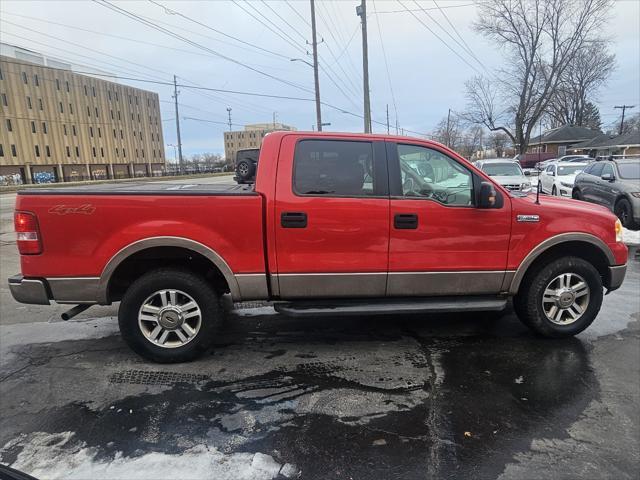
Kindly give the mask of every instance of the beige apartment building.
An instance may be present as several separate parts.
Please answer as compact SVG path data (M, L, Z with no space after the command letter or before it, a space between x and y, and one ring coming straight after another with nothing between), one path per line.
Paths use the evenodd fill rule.
M163 174L165 167L165 156L158 94L83 74L75 73L71 66L16 47L15 51L17 57L0 55L0 184L17 183L46 183L54 181L119 178ZM5 43L3 53L8 51Z
M275 131L295 131L296 128L280 123L261 123L257 124L244 125L244 130L224 132L225 154L225 159L235 162L237 150L253 148L260 148L262 140L267 133Z

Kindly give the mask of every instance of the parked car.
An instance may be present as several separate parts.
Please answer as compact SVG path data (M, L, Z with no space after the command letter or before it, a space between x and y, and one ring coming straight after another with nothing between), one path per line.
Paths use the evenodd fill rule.
M529 193L532 189L532 184L529 178L531 172L524 171L516 161L504 159L488 159L476 161L476 166L501 185L511 191L520 191L524 193Z
M587 155L566 155L559 158L553 158L540 162L536 163L535 168L541 171L545 169L550 163L559 162L572 162L585 163L590 162L595 160Z
M549 194L556 196L572 197L572 194L575 178L589 163L575 163L570 161L568 162L555 162L550 164L541 172L539 177L540 191Z
M632 230L640 230L640 159L619 159L598 161L590 164L581 174L576 177L572 195L574 199L583 200L605 206L615 213L625 227Z
M535 196L509 190L451 150L435 142L405 137L330 133L275 132L264 137L254 188L238 185L107 184L19 191L14 218L22 273L9 279L10 292L18 302L35 304L64 303L77 305L65 314L67 319L92 305L119 302L118 322L123 338L136 353L157 362L187 361L210 347L223 318L221 296L228 295L232 301L270 300L281 314L315 318L319 315L503 310L511 296L518 317L533 330L548 337L567 337L581 332L594 321L603 301L603 290L615 290L623 283L628 255L619 220L605 208L545 196L537 202Z
M260 149L254 149L241 149L236 152L235 169L236 174L234 180L239 184L251 184L255 182L255 177Z
M539 171L541 171L545 169L548 164L555 162L559 160L556 158L551 158L546 160L539 162L536 163L534 168Z

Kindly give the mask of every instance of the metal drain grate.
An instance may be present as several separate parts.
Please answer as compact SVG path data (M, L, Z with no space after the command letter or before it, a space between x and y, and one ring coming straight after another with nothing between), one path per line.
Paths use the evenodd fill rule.
M110 383L125 384L164 385L170 386L179 383L196 383L210 379L207 375L175 372L159 371L126 370L111 374L108 379Z

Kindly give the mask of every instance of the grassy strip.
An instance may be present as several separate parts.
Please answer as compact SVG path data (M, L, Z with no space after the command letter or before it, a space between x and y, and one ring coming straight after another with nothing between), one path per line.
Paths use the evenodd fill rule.
M64 182L40 184L31 184L0 186L0 193L11 193L19 190L23 190L43 188L61 188L69 186L73 186L94 184L117 183L138 182L159 181L176 179L177 180L188 179L195 178L193 179L215 176L233 175L233 172L223 172L221 173L193 174L189 175L180 175L149 177L144 177L117 179L101 180L90 180L74 182Z

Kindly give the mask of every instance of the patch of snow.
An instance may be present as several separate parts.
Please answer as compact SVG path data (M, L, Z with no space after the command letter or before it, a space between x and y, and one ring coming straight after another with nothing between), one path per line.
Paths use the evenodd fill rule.
M290 464L282 465L268 455L261 453L238 453L226 454L205 445L199 445L188 449L178 454L168 454L160 452L152 452L136 457L126 457L119 453L112 459L97 459L97 449L74 440L74 432L51 434L43 432L37 432L29 435L22 435L6 444L0 451L18 447L22 449L12 467L43 480L48 479L78 479L107 480L124 479L128 480L149 479L159 480L166 479L258 480L270 480L281 474L288 478L299 476L298 468Z
M266 307L248 308L239 309L231 311L233 314L241 316L253 316L272 315L276 315L277 313L272 306L264 306Z
M640 230L638 231L633 231L623 227L623 242L628 245L640 245Z

